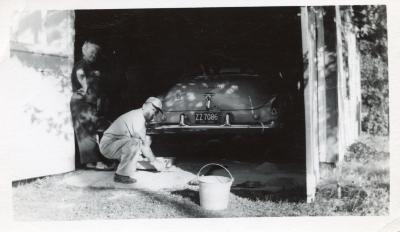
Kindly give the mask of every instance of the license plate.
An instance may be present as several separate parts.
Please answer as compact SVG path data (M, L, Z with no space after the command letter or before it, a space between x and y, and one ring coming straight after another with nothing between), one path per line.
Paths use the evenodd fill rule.
M208 124L209 123L217 123L219 120L219 114L214 112L204 112L200 113L195 113L195 122L198 123Z

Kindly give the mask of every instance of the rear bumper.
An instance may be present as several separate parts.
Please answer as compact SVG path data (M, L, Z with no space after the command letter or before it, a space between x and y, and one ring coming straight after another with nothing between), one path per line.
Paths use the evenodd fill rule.
M185 126L177 125L162 125L148 128L147 134L175 134L186 133L190 134L201 133L213 133L217 134L222 133L229 133L252 134L263 134L269 132L267 131L276 130L282 128L282 124L266 125L260 124L258 125L183 125Z

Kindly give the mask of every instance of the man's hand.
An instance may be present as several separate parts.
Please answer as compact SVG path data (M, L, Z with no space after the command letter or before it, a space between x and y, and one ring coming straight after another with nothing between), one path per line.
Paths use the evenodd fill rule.
M100 75L101 75L99 70L95 70L90 73L91 75L96 77L100 77Z
M146 134L144 141L144 146L146 146L150 147L150 146L152 142L151 137L147 135Z
M86 75L85 74L84 70L80 68L76 71L76 75L79 82L81 84L83 93L86 94L88 88Z
M155 162L156 160L154 155L150 147L148 146L146 146L142 145L141 148L142 153L144 157L148 158L150 162Z
M78 92L76 93L82 96L85 96L86 94L86 90L85 90L82 88L79 89L75 92Z
M151 163L155 168L157 171L161 172L166 170L166 168L165 163L160 161L156 159L152 162Z

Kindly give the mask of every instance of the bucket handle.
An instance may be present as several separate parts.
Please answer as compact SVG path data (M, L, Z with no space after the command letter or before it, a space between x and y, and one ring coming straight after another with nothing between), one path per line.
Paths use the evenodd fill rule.
M197 175L197 179L199 179L199 175L204 168L208 166L213 165L221 167L228 173L232 181L233 179L233 177L227 168L226 168L222 165L215 163L210 163L205 165L198 171Z

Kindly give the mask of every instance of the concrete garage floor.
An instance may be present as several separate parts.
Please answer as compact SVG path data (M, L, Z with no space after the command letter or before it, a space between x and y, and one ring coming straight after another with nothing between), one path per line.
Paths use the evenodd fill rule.
M138 170L135 176L137 183L130 185L120 184L113 181L114 172L108 171L80 170L70 174L64 178L60 185L66 185L84 188L104 188L119 189L117 188L140 189L154 191L164 190L168 191L181 190L193 187L198 172L205 163L199 162L178 162L172 168L165 172L158 172L143 170ZM278 164L265 162L263 163L254 163L234 161L221 161L217 163L224 165L231 173L234 178L232 189L241 189L264 190L270 192L275 192L287 189L300 188L305 187L305 172L300 165L292 164ZM201 174L212 175L229 176L227 172L217 166L212 166L204 169Z

